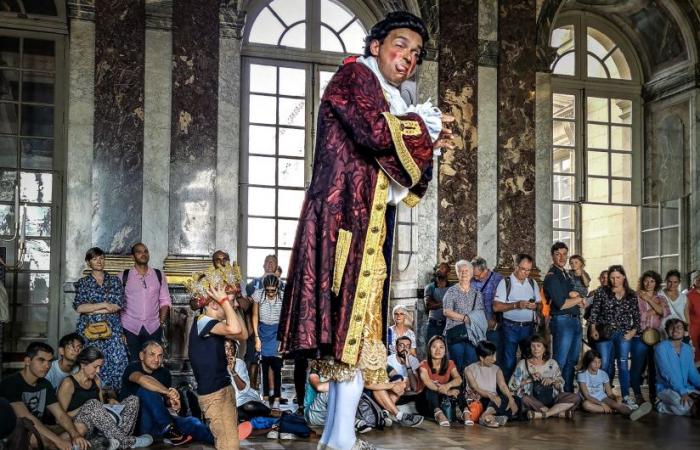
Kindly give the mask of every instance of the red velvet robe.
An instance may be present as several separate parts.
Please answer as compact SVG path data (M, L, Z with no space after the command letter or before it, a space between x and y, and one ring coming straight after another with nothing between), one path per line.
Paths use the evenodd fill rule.
M426 127L418 115L413 113L398 117L392 116L378 80L369 68L360 63L350 62L341 67L327 86L320 105L312 180L305 197L289 266L278 336L283 353L306 351L309 357L331 357L352 367L357 364L361 341L359 331L367 299L366 293L367 263L377 257L384 257L390 274L390 263L395 209L386 204L389 181L387 176L411 191L403 201L413 207L424 194L432 175L432 142ZM387 236L383 248L374 244L376 235L383 224L387 224ZM386 324L388 281L384 285L384 320Z

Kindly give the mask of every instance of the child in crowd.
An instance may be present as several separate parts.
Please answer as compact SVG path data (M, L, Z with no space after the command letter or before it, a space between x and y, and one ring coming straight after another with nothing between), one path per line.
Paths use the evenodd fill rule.
M606 372L601 369L601 356L598 351L591 349L586 352L583 357L581 369L577 377L581 394L583 401L582 406L585 411L593 413L602 413L609 414L615 411L626 416L635 421L647 414L653 409L650 403L644 403L635 410L633 410L623 403L619 397L614 394L610 386L610 380Z
M77 333L73 332L62 337L59 341L58 348L59 358L54 360L48 373L46 378L52 385L57 390L63 379L71 374L75 374L79 368L76 363L76 358L83 348L84 344L84 338Z
M261 354L262 359L263 397L267 400L271 390L273 390L271 406L273 412L279 412L281 392L281 374L283 362L279 354L279 342L276 337L279 324L282 305L282 292L279 285L279 278L273 274L266 274L263 279L263 288L256 290L253 294L253 326L255 337L255 350ZM271 387L268 373L271 369L273 376L273 382Z

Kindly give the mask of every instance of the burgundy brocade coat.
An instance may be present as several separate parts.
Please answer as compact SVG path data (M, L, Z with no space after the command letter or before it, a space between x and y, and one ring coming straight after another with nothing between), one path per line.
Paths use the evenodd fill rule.
M386 223L393 227L395 209L373 204L376 184L382 170L392 179L411 191L404 202L413 207L424 194L432 175L432 142L425 125L417 114L412 113L399 117L392 116L378 80L369 68L360 63L350 62L341 67L327 86L319 108L316 146L312 179L304 200L289 266L278 336L283 353L306 351L309 357L331 356L340 362L347 339L349 327L363 255L371 210L384 208ZM351 239L337 296L332 289L336 267L336 246L340 229L351 231ZM384 255L390 255L392 230L388 229Z

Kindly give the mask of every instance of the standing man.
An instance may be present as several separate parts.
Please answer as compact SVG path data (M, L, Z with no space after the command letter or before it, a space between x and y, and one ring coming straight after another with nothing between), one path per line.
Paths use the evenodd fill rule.
M529 340L536 330L537 320L537 310L540 299L539 289L535 281L529 277L533 264L533 258L526 254L516 255L513 273L498 284L493 305L495 311L503 314L502 322L503 352L501 367L505 379L509 380L515 368L518 347L524 357L529 347Z
M471 284L473 288L479 290L481 293L488 325L486 336L487 340L497 345L497 355L502 355L502 340L500 326L501 315L494 312L493 302L497 287L504 278L502 274L493 271L488 268L487 262L484 258L477 256L471 260L474 276Z
M581 318L581 309L585 307L585 299L581 297L573 289L573 283L570 276L565 268L568 258L568 248L564 242L555 242L551 248L551 254L553 263L545 277L544 284L544 293L550 304L550 328L552 336L553 357L560 366L565 383L564 392L573 392L574 370L580 356L582 331Z
M424 295L425 303L425 308L428 312L428 320L427 335L424 342L427 343L434 335L443 335L446 320L443 313L443 298L448 289L451 285L448 280L448 276L450 271L450 265L446 262L441 262L436 269L433 281L426 286Z
M355 413L364 385L387 382L387 351L384 344L388 291L384 286L390 272L396 205L401 201L414 207L426 191L431 178L434 147L451 147L451 132L441 125L448 119L429 103L409 107L401 96L400 85L412 76L425 54L424 44L429 37L423 20L407 12L393 12L372 28L366 40L364 56L347 58L327 86L319 108L314 170L302 209L289 268L281 321L278 333L282 353L305 353L320 359L319 371L331 380L328 405L328 416L318 448L345 450L368 447L354 436Z
M131 254L134 260L134 267L123 272L121 277L124 288L124 305L121 318L126 340L130 361L139 361L139 351L147 341L163 341L163 327L168 316L171 303L166 276L159 270L148 266L150 257L148 248L142 243L135 243L131 249Z

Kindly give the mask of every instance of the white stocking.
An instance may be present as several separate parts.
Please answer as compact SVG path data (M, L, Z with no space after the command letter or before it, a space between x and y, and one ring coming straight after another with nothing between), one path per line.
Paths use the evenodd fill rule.
M332 381L329 384L327 404L327 413L323 433L317 448L319 450L325 450L325 446L327 445L331 435L336 407L337 391L337 383Z
M332 419L326 419L332 421L332 426L327 444L330 449L337 450L350 450L355 443L356 438L355 433L355 420L357 408L363 391L364 385L362 374L358 369L355 376L351 380L339 383L336 383L336 395L334 413ZM324 437L325 437L327 429L324 429Z

